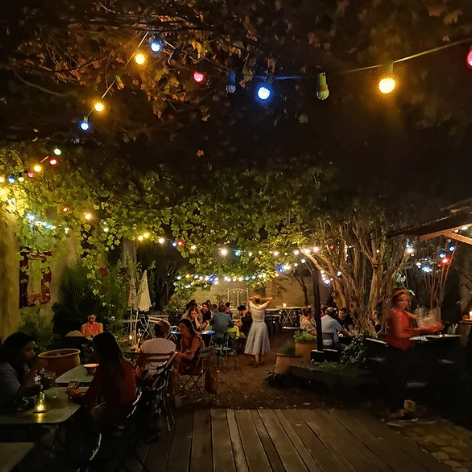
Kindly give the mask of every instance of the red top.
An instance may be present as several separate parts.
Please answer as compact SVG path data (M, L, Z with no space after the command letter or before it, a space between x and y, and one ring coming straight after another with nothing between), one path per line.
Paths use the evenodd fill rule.
M113 423L121 423L131 411L133 402L136 398L136 391L135 376L133 368L127 360L122 359L122 365L124 370L124 374L108 372L106 368L99 365L86 393L73 398L78 404L88 405L95 401L98 397L102 397L106 404L106 416L107 420Z
M385 341L388 344L404 351L415 345L409 338L418 334L417 330L411 327L410 319L404 310L393 308L390 312L387 318L387 327Z
M81 330L82 334L86 337L89 337L93 335L97 335L103 333L103 325L102 323L94 322L93 324L87 323L83 324Z

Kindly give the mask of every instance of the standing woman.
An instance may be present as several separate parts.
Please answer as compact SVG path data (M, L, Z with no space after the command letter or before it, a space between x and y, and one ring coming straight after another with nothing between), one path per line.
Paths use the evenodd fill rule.
M406 311L410 302L409 292L405 290L398 290L393 294L392 301L392 308L387 317L386 323L387 327L385 341L388 345L387 353L389 362L391 382L390 388L392 407L396 409L402 408L407 392L407 382L410 380L410 376L424 373L429 362L428 359L422 360L414 346L414 342L410 338L420 335L437 332L442 328L442 323L438 323L422 328L416 328L417 318L416 316ZM398 410L398 417L403 418L405 414L403 410Z
M255 355L255 361L254 366L262 365L261 356L265 355L270 349L268 330L265 321L265 311L272 298L262 298L259 294L248 298L249 306L249 310L252 316L252 323L247 340L245 350L245 354Z

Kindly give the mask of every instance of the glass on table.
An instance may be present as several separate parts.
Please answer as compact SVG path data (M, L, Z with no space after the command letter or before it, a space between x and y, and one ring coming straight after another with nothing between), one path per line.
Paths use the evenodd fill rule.
M69 395L69 397L73 395L76 395L80 393L80 389L79 388L80 382L78 381L73 380L68 383L67 392Z

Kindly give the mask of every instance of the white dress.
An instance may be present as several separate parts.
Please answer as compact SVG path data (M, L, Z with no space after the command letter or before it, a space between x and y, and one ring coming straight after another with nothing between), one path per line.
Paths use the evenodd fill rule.
M245 349L245 354L256 355L265 355L270 350L270 346L267 326L265 322L265 308L268 306L269 302L260 305L256 305L249 301L249 307L253 321L248 336Z

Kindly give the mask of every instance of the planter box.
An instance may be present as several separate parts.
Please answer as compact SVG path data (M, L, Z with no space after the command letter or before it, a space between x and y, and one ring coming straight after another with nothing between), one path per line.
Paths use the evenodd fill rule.
M308 368L297 366L292 366L290 369L290 373L295 376L323 383L330 387L349 388L356 388L362 385L374 385L378 382L368 377L369 373L360 370L348 373L341 371L328 371L324 369Z
M301 343L295 342L295 348L297 355L299 355L303 357L303 363L308 364L310 364L311 360L310 358L311 352L312 350L316 349L316 341L312 341L314 342Z
M276 354L277 358L276 361L275 370L274 370L276 374L284 374L288 373L291 367L295 363L299 363L303 356L295 355L291 356L282 354Z

